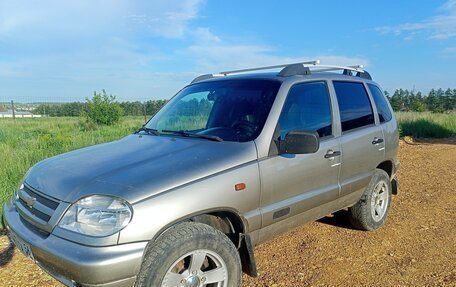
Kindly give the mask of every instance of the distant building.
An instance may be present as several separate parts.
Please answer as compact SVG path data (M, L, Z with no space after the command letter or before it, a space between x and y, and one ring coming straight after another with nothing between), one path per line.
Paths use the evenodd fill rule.
M28 118L41 117L41 115L35 115L28 111L16 111L15 109L14 114L14 116L17 118ZM12 118L13 116L13 111L10 109L5 112L0 112L0 118Z

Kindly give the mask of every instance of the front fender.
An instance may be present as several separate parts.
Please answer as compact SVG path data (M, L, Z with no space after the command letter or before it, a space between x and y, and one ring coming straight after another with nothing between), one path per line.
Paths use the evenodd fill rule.
M133 218L129 225L121 231L118 242L119 244L142 241L148 241L153 239L175 223L197 215L219 211L235 212L243 221L247 233L249 228L255 229L259 228L257 218L245 216L245 214L260 214L254 211L259 209L260 191L260 181L259 176L258 163L255 161L237 167L190 184L158 194L158 195L136 203L132 205L133 209ZM235 191L235 185L239 183L245 183L246 189L239 191Z

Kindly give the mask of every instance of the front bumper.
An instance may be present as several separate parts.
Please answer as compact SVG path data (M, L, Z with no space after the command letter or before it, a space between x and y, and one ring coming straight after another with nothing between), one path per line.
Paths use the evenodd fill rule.
M13 232L21 239L30 245L35 262L49 274L67 286L108 287L132 286L140 269L142 258L147 242L141 242L101 247L84 246L58 237L53 234L45 235L36 230L22 219L10 201L4 207L3 215L7 229Z

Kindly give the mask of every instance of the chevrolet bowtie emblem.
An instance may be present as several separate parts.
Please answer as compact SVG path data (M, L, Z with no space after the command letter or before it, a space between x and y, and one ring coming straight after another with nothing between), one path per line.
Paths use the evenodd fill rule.
M24 200L29 208L32 208L36 201L36 198L32 197L29 197Z
M26 203L29 208L32 208L35 203L37 199L36 198L31 196L24 191L25 190L20 190L19 193L19 197Z

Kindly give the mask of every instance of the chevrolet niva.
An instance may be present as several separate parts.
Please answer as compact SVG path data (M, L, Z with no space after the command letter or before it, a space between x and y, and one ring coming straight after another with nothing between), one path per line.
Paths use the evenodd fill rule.
M361 66L330 66L311 61L299 63L225 72L200 76L178 93L138 131L119 140L77 150L41 161L31 168L11 200L4 205L4 218L10 238L21 251L52 276L67 286L236 287L241 286L241 273L257 276L253 247L275 236L305 223L346 208L354 228L373 231L383 225L398 185L395 175L400 163L397 159L398 141L397 123L390 106L381 89ZM279 72L257 73L252 71L282 68Z

